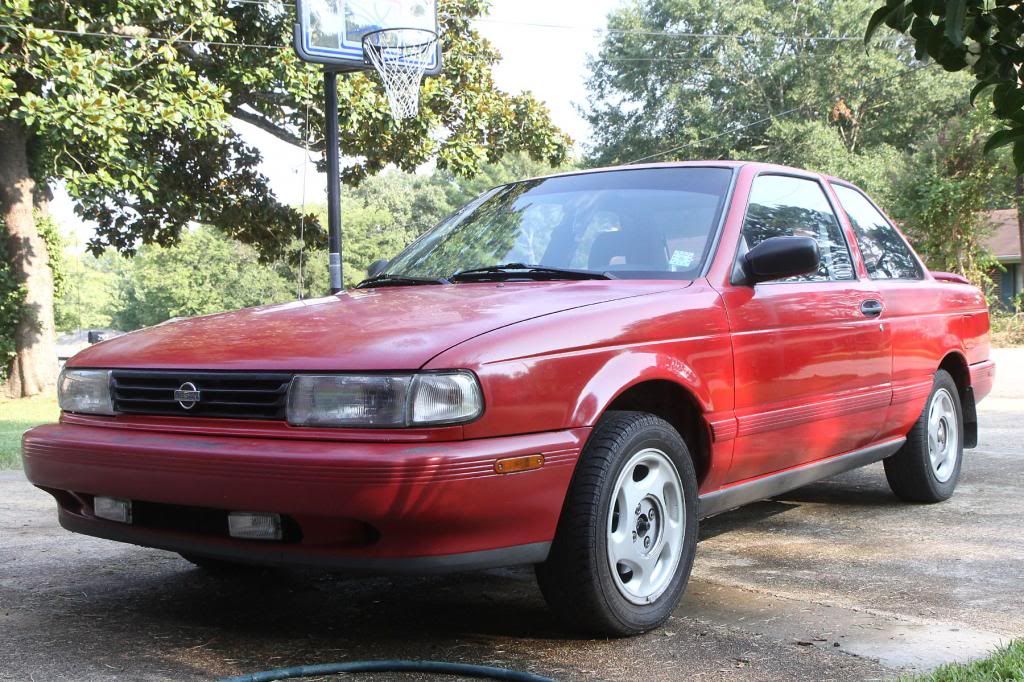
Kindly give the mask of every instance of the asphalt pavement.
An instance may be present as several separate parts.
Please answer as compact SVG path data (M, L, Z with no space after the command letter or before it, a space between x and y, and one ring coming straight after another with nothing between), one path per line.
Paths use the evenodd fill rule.
M425 578L353 578L305 572L262 572L226 579L209 576L173 554L69 534L57 526L53 500L27 483L20 472L0 472L0 680L203 680L288 665L387 658L447 660L505 666L567 680L828 680L883 679L981 655L1002 642L1024 635L1021 589L1024 538L1024 349L996 351L997 379L995 393L980 405L980 446L966 455L960 486L950 502L927 506L902 504L889 492L880 464L853 472L705 521L690 589L668 625L644 636L619 640L579 639L564 631L547 611L529 570L519 569ZM419 679L380 675L368 679Z

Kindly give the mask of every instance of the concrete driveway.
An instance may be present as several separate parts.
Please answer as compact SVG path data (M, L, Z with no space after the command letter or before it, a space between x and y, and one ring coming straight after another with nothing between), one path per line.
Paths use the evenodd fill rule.
M1024 542L1024 350L997 352L997 391L981 405L981 444L967 455L959 490L950 502L931 506L905 505L891 496L879 464L705 522L690 590L669 625L642 637L615 641L575 639L563 633L549 615L528 569L417 579L353 579L309 573L260 573L244 579L217 579L199 571L175 555L68 534L57 527L53 502L15 471L0 474L0 679L25 680L196 680L302 663L388 658L451 660L500 665L574 680L785 679L877 679L980 655L999 643L1024 634L1021 588Z

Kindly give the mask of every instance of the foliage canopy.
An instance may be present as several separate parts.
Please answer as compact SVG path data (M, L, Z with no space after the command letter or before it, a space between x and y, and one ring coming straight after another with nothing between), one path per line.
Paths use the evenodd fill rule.
M90 246L97 252L108 245L129 253L141 242L167 245L176 242L182 227L193 220L218 227L229 235L259 246L266 256L279 256L291 240L299 220L296 210L278 203L258 169L259 151L243 142L229 121L234 116L286 141L309 145L315 153L324 150L324 116L320 68L300 62L290 47L295 5L224 0L124 0L114 5L104 1L0 0L0 118L16 119L29 131L34 175L38 181L64 180L82 216L100 225ZM366 74L347 75L339 81L341 153L354 160L344 171L344 179L353 184L391 164L408 171L433 158L442 170L465 175L511 151L524 150L536 158L558 163L565 158L569 140L551 123L547 110L529 94L511 95L496 89L490 70L500 56L472 27L471 20L487 10L487 0L440 0L445 67L442 76L425 81L419 117L398 123L390 118L381 88ZM314 219L305 234L311 246L324 240Z
M909 40L898 36L865 48L858 38L875 0L634 0L609 15L609 29L592 64L588 87L592 101L584 113L594 131L593 162L600 165L646 159L762 157L765 132L775 121L813 122L832 131L834 144L852 155L884 145L901 148L931 126L966 106L961 79L917 64Z
M1020 86L1021 68L1024 63L1024 46L1021 41L1024 31L1024 17L1019 2L1008 0L888 0L874 11L868 22L865 40L869 40L882 24L912 37L918 59L931 58L949 72L968 71L975 76L976 83L970 95L972 103L983 92L990 89L994 114L1008 126L991 134L985 147L986 151L1009 145L1013 145L1013 158L1018 173L1024 173L1024 88Z

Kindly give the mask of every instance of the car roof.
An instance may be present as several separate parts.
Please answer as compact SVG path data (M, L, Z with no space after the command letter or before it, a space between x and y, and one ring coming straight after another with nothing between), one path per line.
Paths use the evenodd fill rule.
M738 169L742 167L753 166L760 171L775 171L822 178L828 181L834 181L846 184L851 184L844 180L799 168L763 162L744 160L693 160L638 164L627 164L587 169L573 170L525 179L524 180L535 180L597 173L626 170L697 167Z

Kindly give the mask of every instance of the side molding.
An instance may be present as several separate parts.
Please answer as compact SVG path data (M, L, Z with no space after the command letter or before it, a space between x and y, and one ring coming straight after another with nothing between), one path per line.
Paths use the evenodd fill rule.
M874 445L845 454L809 463L750 481L737 484L700 496L699 501L699 518L707 518L762 499L773 497L814 482L832 476L882 460L898 451L907 439L901 438Z

